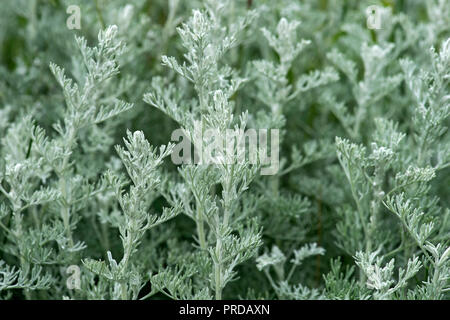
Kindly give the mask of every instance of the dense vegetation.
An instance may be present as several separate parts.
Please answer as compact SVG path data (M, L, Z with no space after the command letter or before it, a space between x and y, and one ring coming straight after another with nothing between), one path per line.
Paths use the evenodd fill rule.
M0 299L448 299L450 288L450 136L448 132L450 105L450 2L446 0L361 1L357 0L206 0L140 0L90 1L48 0L2 0L0 14ZM204 142L198 135L211 128L223 134L230 129L278 129L280 166L275 175L261 175L264 162L235 154L229 163L174 164L170 157L177 148L171 133L180 128L196 147Z

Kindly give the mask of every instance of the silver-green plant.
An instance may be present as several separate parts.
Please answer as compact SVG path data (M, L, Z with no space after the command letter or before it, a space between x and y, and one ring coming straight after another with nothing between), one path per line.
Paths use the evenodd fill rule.
M78 0L80 29L67 28L68 8L74 1L3 0L0 12L0 299L428 299L450 298L450 199L449 195L450 153L449 117L450 109L450 3L446 0L369 1L311 0L296 1L142 0ZM279 156L279 169L266 176L268 156ZM369 21L369 14L379 14L379 26Z

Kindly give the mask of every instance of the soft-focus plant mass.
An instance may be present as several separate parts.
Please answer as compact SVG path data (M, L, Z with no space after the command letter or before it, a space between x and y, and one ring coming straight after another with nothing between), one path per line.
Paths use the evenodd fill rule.
M347 0L251 0L114 0L2 0L0 15L0 299L450 299L450 20L449 0ZM215 151L212 161L172 161L175 154L191 159L226 135L227 152ZM227 137L232 132L264 132L255 148L251 135ZM279 156L276 170L263 174L269 157ZM179 149L180 140L192 141L192 150ZM215 138L204 134L214 129Z

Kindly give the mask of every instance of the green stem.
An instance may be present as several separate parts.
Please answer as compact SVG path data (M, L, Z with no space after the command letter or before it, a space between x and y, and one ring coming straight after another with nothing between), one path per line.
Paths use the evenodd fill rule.
M438 282L439 282L440 268L436 265L435 264L433 277L432 281L433 285L433 294L432 298L433 300L437 300L438 299L441 292L440 286Z
M193 193L196 201L197 215L195 219L197 230L198 239L200 247L203 251L207 249L206 242L206 237L204 227L204 206L202 202L201 202L198 194L193 189Z
M125 282L121 282L121 299L124 300L128 300L127 287L126 283Z
M216 253L218 261L216 262L215 263L214 274L215 272L215 294L216 300L221 300L222 298L222 246L222 240L220 236L219 235L216 244Z
M196 219L197 230L200 247L202 250L206 250L206 241L204 227L203 216L199 214L199 216L197 220Z
M23 231L22 218L21 213L16 209L21 207L20 201L19 199L19 203L14 203L13 206L15 208L13 212L15 230L14 233L18 247L19 255L20 267L22 274L28 275L30 269L30 265L24 256L24 252L23 247L24 249L23 236ZM27 300L31 300L32 298L30 290L24 288L24 295Z
M72 233L70 227L70 222L71 210L70 206L71 206L69 197L71 193L68 191L67 180L67 172L70 166L69 164L71 151L74 143L75 143L76 129L72 126L68 129L67 136L67 147L66 145L67 151L62 163L61 170L57 173L59 181L59 187L62 197L62 202L63 206L61 209L61 216L64 226L67 238L68 238L70 247L74 247L74 243Z

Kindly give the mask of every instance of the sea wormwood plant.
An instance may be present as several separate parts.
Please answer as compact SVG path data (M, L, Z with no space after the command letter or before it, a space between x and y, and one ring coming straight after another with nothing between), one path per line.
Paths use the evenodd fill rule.
M448 132L450 105L450 3L444 0L366 1L280 1L156 0L79 1L80 29L67 28L69 1L3 0L0 15L0 299L448 299L450 288L450 136ZM249 129L267 132L266 141L279 132L278 146L270 144L252 155L249 136L227 135L227 131L244 132ZM262 174L268 155L279 154L279 168L270 175ZM379 15L381 28L377 29L366 20L369 6ZM227 150L215 147L227 137ZM201 157L208 150L211 158Z

